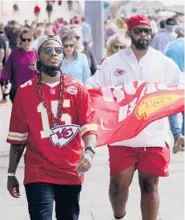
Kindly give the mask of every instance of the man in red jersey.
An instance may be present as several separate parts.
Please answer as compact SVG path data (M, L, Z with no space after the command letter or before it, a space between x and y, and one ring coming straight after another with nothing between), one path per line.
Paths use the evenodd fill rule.
M57 36L42 36L38 42L38 51L37 68L39 72L38 76L22 85L18 90L13 107L11 116L10 127L7 142L11 144L7 186L10 194L16 198L20 197L18 181L16 177L16 170L21 157L26 147L25 160L25 175L24 182L28 204L29 212L31 220L52 220L53 204L55 200L56 206L56 216L57 220L77 220L79 217L79 197L83 180L83 175L78 175L89 170L91 166L91 162L95 153L97 126L94 122L94 109L91 108L91 101L87 89L82 85L59 71L63 55L62 43ZM82 137L85 147L84 152L81 142Z

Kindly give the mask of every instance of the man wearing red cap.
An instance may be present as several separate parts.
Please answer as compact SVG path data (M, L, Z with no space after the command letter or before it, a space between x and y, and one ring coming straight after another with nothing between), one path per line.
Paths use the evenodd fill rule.
M159 177L163 177L168 176L168 165L170 160L168 124L168 119L161 119L150 124L141 132L138 135L131 139L115 143L108 146L109 151L110 171L110 183L109 194L115 219L128 220L126 212L126 204L127 204L129 188L133 178L135 170L138 169L139 182L141 193L141 204L142 220L157 220L159 205L158 185ZM158 82L168 84L179 84L183 83L183 73L181 73L178 67L172 60L165 56L160 52L150 47L149 46L152 32L149 19L142 15L135 15L127 20L128 31L127 33L131 40L131 46L105 59L101 65L100 70L88 80L88 84L92 87L117 86L137 80L153 82ZM134 106L133 102L130 108ZM118 69L120 74L117 75Z
M126 21L128 29L128 34L130 38L131 36L132 43L135 47L136 50L145 50L148 48L151 38L152 30L150 24L150 20L146 17L142 15L136 15L138 16L134 16L129 19L126 19ZM147 35L144 37L142 37L143 36L141 35ZM140 37L137 39L138 36L141 36L141 37ZM133 34L132 36L132 32L133 30ZM134 35L136 36L133 36Z

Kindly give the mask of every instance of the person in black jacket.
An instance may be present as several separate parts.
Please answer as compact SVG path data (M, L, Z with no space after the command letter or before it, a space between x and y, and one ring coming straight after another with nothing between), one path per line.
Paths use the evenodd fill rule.
M84 43L84 50L82 51L85 55L86 54L89 64L90 69L91 71L91 75L94 75L97 69L97 65L95 57L93 54L93 53L89 47L88 43Z

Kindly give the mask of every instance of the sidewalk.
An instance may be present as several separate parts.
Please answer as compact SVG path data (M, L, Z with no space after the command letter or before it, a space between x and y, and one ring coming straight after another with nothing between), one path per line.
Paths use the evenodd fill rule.
M108 195L109 172L108 165L108 154L106 146L101 148L97 149L97 153L93 164L93 168L86 175L81 197L81 213L80 220L111 220L112 214L109 202ZM172 161L170 167L170 178L162 178L160 182L160 207L159 220L184 220L184 153L179 153L176 155L172 155ZM5 142L7 133L10 110L10 105L4 106L0 105L0 211L0 220L28 220L27 207L25 197L24 188L21 186L21 192L22 196L19 200L11 198L7 192L6 187L6 176L8 160L7 153L9 146ZM129 220L141 220L139 204L140 194L138 184L137 174L136 172L130 191L128 206L128 214ZM23 179L23 161L21 161L18 171L18 177L21 184Z

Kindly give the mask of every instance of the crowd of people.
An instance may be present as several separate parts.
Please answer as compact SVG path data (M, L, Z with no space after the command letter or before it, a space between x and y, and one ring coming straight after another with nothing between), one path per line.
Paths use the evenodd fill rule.
M183 84L184 60L184 27L177 24L175 17L160 21L158 25L158 32L152 34L152 27L150 19L142 15L135 15L125 20L127 27L125 34L111 32L105 41L105 53L102 59L101 63L97 63L91 48L94 43L92 37L91 28L84 18L73 17L68 25L61 17L56 23L38 23L34 21L31 25L26 24L22 27L15 21L10 21L6 26L0 25L0 78L2 94L1 104L8 102L8 96L13 104L9 133L7 141L11 144L8 174L8 190L13 197L19 198L19 185L16 176L16 170L21 157L26 147L25 174L25 188L31 220L52 220L52 201L56 201L56 219L77 220L79 216L79 197L83 180L79 176L84 172L89 170L95 153L97 128L92 116L96 113L90 108L91 101L88 95L88 91L84 84L88 87L115 87L137 80L170 84ZM158 185L160 177L169 176L168 167L170 160L170 147L168 127L169 123L174 139L173 153L184 151L184 112L183 114L183 126L180 125L177 115L170 116L168 122L166 118L152 123L134 138L109 145L110 177L110 184L109 193L114 219L128 220L126 209L129 189L135 170L139 171L139 183L141 191L141 211L143 220L157 220L159 205ZM85 153L82 152L80 135L61 146L53 148L54 141L50 135L50 143L47 128L50 124L54 132L61 119L71 125L70 129L75 132L80 125L85 147ZM42 118L47 120L36 126L33 122L39 121L38 117L34 111L34 107ZM118 76L114 73L118 69L125 73ZM59 102L58 107L54 103L55 98ZM63 115L59 110L66 111ZM44 202L47 196L48 201Z

